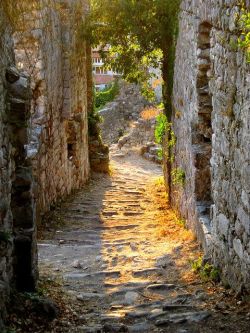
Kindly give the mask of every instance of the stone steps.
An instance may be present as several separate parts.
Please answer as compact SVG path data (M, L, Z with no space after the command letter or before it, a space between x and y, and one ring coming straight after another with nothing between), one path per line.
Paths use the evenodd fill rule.
M84 310L84 316L85 324L78 327L75 332L87 332L91 333L104 332L118 332L147 333L161 332L172 325L178 325L182 322L192 323L201 322L206 318L205 314L196 309L189 301L193 298L186 296L178 299L178 295L183 291L179 284L172 283L168 281L167 267L173 263L166 254L165 248L168 244L156 237L157 229L154 208L151 212L151 199L147 192L147 186L152 180L151 176L159 177L159 168L155 165L151 166L150 162L142 160L138 171L130 165L126 166L126 158L122 158L122 165L115 161L115 170L111 180L98 178L93 183L91 189L88 193L78 193L74 199L63 207L61 214L67 226L57 232L53 240L47 240L39 245L39 260L51 272L60 273L63 278L63 284L65 289ZM148 169L144 171L145 163ZM173 329L170 333L178 331Z

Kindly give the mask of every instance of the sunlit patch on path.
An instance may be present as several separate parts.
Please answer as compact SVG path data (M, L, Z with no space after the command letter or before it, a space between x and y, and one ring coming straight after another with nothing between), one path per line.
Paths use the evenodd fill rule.
M166 332L214 332L213 321L213 313L206 303L214 289L210 287L203 288L200 281L196 279L191 270L189 260L198 257L199 253L197 244L191 232L184 228L184 221L180 220L168 207L162 177L161 167L143 159L131 151L121 157L114 149L111 167L111 176L95 175L90 185L75 195L62 206L59 213L65 225L52 236L48 233L40 243L39 250L39 258L41 275L57 279L61 277L63 292L68 294L75 314L74 325L66 320L61 328L54 328L54 332L139 332L143 333ZM200 330L206 321L206 329Z

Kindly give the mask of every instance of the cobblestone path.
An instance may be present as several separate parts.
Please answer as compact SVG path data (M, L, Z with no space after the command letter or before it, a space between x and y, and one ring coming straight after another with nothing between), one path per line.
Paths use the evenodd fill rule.
M237 326L237 318L224 324L224 316L213 308L218 300L213 296L214 290L212 285L204 286L199 280L195 280L187 259L198 253L197 245L189 232L177 225L174 214L155 200L163 200L163 192L157 192L157 180L162 174L161 167L143 159L133 153L124 156L113 152L112 163L112 176L96 175L88 188L79 192L61 207L61 216L65 223L61 229L56 231L54 237L43 239L39 245L40 275L49 274L53 277L61 277L64 291L72 302L74 314L78 319L73 328L72 323L62 320L60 330L53 329L53 332L138 332L142 333L165 332L185 333L225 331L229 332ZM168 219L167 226L161 224Z

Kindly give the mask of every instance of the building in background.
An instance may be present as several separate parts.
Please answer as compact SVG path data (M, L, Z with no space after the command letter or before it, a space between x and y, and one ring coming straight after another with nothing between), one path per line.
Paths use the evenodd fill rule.
M105 64L101 56L98 48L94 48L93 50L92 48L92 57L93 75L93 79L96 90L99 91L104 89L114 82L117 77L121 76L116 72L111 69L107 69L105 68Z

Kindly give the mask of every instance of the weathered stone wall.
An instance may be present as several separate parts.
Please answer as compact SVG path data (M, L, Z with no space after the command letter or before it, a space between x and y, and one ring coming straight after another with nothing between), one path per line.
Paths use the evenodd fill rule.
M120 148L124 146L126 148L139 146L143 146L150 142L154 142L154 134L156 122L156 118L148 119L144 119L140 118L132 123L128 133L119 139L118 143L118 147L120 147Z
M49 210L50 206L60 198L70 193L73 189L77 189L87 180L89 173L87 103L87 65L86 60L90 55L84 42L77 34L78 29L87 7L87 2L83 0L71 1L65 1L52 2L42 1L42 6L31 19L29 31L24 35L18 34L16 40L16 55L18 64L31 75L33 92L32 115L32 128L28 152L33 162L33 166L37 184L37 206L38 214L42 214ZM56 6L51 7L54 2Z
M0 303L0 331L3 326L2 318L5 309L3 300L6 299L9 292L9 281L12 275L13 268L10 260L13 248L13 242L12 238L10 243L5 241L12 232L11 196L11 178L13 167L13 163L11 157L11 146L8 134L8 126L6 122L7 112L7 105L6 96L7 92L4 85L5 79L5 72L8 65L13 62L13 55L11 52L11 45L6 44L4 40L8 41L7 36L3 34L1 37L1 51L0 58L1 56L0 67L0 148L0 188L1 192L0 205L0 272L0 299L2 300ZM1 22L3 22L2 11L1 14Z
M239 33L236 23L237 14L241 11L237 0L222 1L216 0L203 1L195 0L183 0L181 7L179 37L177 42L174 88L174 109L173 124L177 142L175 149L175 161L172 168L185 173L185 186L172 184L171 194L173 203L187 220L190 227L196 232L206 251L213 258L214 264L220 268L224 277L235 289L246 288L250 290L250 166L250 112L250 78L249 67L243 52L236 47Z
M0 27L1 31L0 44L0 329L2 332L3 326L3 320L6 314L5 306L8 301L11 289L15 289L29 291L34 290L36 284L37 276L36 227L35 229L35 207L33 195L33 182L31 165L26 153L25 147L28 141L28 123L30 115L30 94L29 79L24 75L19 73L14 66L14 53L13 43L8 22L0 5Z
M131 122L139 119L141 111L143 111L145 107L149 105L145 98L141 95L139 86L134 85L123 82L120 82L120 91L118 95L113 102L107 104L104 109L99 112L103 119L103 123L100 123L101 133L104 143L110 145L118 142L119 138L126 134L130 130L129 125Z

